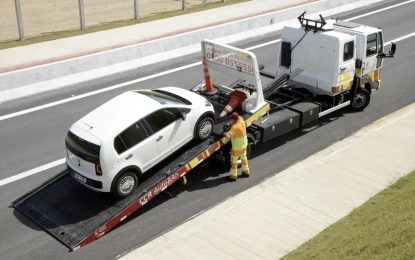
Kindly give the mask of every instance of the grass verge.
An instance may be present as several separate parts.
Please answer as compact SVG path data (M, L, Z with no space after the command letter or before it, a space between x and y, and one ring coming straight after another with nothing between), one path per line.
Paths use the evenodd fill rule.
M391 186L370 199L360 207L354 210L350 214L321 232L321 233L284 257L285 260L298 259L415 259L415 170L408 175L402 178Z
M209 3L204 6L205 7L199 6L190 7L184 11L180 10L161 13L155 15L149 16L144 17L137 20L132 19L128 20L119 21L108 23L101 25L89 27L83 30L76 30L55 32L40 36L25 39L24 41L17 40L5 42L0 42L0 49L10 48L27 45L69 37L100 31L142 23L153 21L186 14L203 11L206 10L221 7L238 3L244 2L250 0L228 0L223 3L219 2L215 3Z

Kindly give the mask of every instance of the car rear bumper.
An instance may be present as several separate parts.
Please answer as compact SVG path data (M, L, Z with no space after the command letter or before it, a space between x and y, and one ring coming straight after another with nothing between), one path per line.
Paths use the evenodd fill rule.
M67 167L70 174L76 181L93 190L98 191L102 191L103 186L101 181L94 180L86 177L81 174L73 169L67 164Z

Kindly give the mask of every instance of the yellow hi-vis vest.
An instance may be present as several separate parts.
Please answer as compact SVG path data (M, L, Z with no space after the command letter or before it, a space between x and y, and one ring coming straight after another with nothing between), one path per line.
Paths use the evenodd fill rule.
M243 150L247 147L247 143L246 124L243 118L239 116L237 122L233 124L233 125L228 133L230 135L232 146L232 150L235 151Z

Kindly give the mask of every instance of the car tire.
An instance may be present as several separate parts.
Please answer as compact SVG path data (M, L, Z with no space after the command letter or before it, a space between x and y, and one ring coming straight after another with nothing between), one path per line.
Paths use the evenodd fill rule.
M127 171L125 172L119 176L115 183L113 192L115 196L122 198L124 198L128 196L134 191L137 186L138 180L137 175L132 171Z
M213 131L214 122L213 118L209 116L204 116L206 117L201 118L196 125L195 130L195 139L202 141L206 140L212 133Z

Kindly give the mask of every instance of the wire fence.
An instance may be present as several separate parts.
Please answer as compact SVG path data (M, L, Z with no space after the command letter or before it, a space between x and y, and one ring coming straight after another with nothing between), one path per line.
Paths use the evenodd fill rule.
M89 27L100 25L112 22L133 19L137 19L165 12L181 10L197 6L203 6L209 3L218 2L225 2L225 0L0 0L0 42L22 39L63 31L82 29Z

